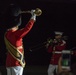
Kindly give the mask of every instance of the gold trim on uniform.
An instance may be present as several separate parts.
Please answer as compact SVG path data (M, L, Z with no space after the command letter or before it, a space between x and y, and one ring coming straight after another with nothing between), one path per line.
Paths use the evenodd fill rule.
M5 40L6 47L9 53L17 60L18 60L23 67L25 66L24 53L24 49L22 53L18 50L22 48L23 50L23 46L21 46L17 47L17 48L10 43L6 38L4 38Z

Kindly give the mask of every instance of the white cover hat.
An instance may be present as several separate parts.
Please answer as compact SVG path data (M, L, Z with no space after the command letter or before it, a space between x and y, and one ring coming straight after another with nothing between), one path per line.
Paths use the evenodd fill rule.
M60 34L58 35L63 35L63 32L55 31L55 34L57 35Z

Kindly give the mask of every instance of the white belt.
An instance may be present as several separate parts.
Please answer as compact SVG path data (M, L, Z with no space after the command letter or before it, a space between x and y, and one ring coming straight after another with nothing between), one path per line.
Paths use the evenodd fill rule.
M56 51L54 53L59 54L63 53L59 51Z
M67 51L64 50L62 51L54 51L54 53L59 54L63 53L66 54L70 54L72 52L70 51L69 51L65 50Z

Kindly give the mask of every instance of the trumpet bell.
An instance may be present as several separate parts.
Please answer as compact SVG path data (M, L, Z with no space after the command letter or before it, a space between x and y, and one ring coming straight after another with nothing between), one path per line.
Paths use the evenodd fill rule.
M36 16L40 16L42 14L42 10L40 8L36 8L34 14L35 12Z

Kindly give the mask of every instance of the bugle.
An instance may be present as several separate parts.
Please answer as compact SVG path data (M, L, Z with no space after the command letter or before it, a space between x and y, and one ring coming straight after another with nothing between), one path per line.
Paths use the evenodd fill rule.
M34 14L35 12L36 16L40 16L42 14L42 10L40 8L36 8ZM21 11L21 13L31 13L31 11Z

